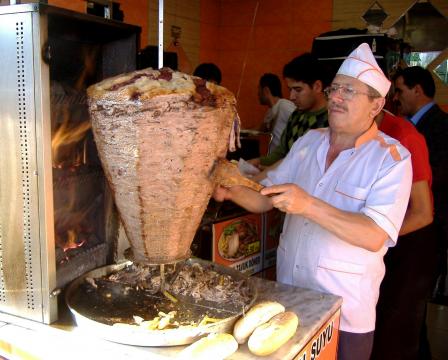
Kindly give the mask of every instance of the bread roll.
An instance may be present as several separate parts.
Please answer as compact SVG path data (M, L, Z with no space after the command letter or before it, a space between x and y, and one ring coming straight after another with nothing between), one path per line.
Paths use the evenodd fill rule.
M247 340L254 330L260 325L266 322L276 315L285 311L285 307L281 304L277 302L273 301L264 301L257 304L250 308L248 312L235 323L233 335L238 343L242 344L247 341Z
M199 360L219 360L224 359L238 350L238 344L231 334L223 333L213 333L195 342L187 347L179 353L178 358L184 360L188 360L192 359Z
M292 312L285 312L276 315L272 319L256 328L249 338L248 343L249 350L254 354L258 356L265 356L274 352L287 342L296 332L299 321L297 315Z

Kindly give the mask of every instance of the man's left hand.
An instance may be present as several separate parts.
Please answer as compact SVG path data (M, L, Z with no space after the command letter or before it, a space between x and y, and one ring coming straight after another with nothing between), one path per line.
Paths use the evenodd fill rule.
M281 185L276 185L264 188L260 192L262 195L271 196L272 204L274 207L286 213L291 214L303 214L306 209L310 204L312 200L312 197L300 187L294 184L283 184Z

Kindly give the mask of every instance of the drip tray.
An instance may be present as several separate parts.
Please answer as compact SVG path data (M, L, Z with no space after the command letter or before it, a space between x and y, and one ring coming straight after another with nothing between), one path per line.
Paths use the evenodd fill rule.
M197 259L190 259L185 262L184 267L200 265L205 270L228 276L240 284L247 295L246 300L242 303L236 303L195 298L190 294L174 293L177 303L171 300L160 292L152 293L141 289L137 286L109 281L107 275L115 273L133 264L129 262L108 266L97 269L85 274L73 282L68 288L66 294L66 302L75 319L77 326L91 332L92 334L114 342L132 345L147 346L168 346L190 344L208 333L217 332L232 332L233 326L238 317L251 307L256 300L257 292L255 286L249 277L233 269L203 260ZM170 324L170 328L165 328L160 330L147 327L152 320L160 315L164 316L172 313L176 324Z

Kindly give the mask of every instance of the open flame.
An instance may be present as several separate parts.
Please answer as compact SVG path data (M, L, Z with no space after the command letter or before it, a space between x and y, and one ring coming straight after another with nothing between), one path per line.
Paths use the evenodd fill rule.
M68 261L69 259L67 252L72 249L75 249L80 247L84 245L86 241L86 239L78 239L78 237L77 233L73 228L72 230L68 230L66 235L67 235L66 241L61 245L62 249L65 254L65 258L61 261Z
M88 142L92 139L87 136L91 126L87 108L86 96L87 78L94 73L96 65L96 51L86 50L83 55L84 62L80 76L70 86L65 82L53 81L52 86L52 138L51 143L52 161L55 189L55 221L56 245L62 252L64 257L61 262L67 261L69 252L85 245L93 231L87 224L91 221L93 205L98 205L94 197L98 197L98 193L87 194L93 198L92 200L82 194L91 190L84 185L90 179L88 170L82 168L83 165L88 165Z
M87 132L91 127L90 121L85 121L75 126L71 125L70 115L66 108L66 113L63 121L53 136L51 144L52 150L53 167L58 168L62 168L67 162L67 153L71 155L71 161L69 162L69 166L78 166L81 164L86 164L87 160L86 149L86 141L85 136ZM76 146L82 139L83 141L82 151L79 151ZM65 152L61 151L65 147Z
M91 128L91 123L88 115L86 97L87 78L95 72L97 49L83 50L83 66L80 75L72 86L67 89L63 84L58 84L52 88L52 117L59 126L53 130L51 145L52 151L53 167L60 168L67 166L78 166L87 162L86 145L86 134ZM81 148L79 145L80 142L84 144ZM58 94L55 90L59 90Z
M63 251L64 261L68 260L70 251L81 247L87 243L89 236L93 231L92 227L88 225L89 221L92 217L92 213L98 202L92 201L88 205L80 203L77 199L77 190L80 185L73 181L69 181L64 189L66 191L62 200L67 204L56 209L55 208L56 238L56 244L59 249Z

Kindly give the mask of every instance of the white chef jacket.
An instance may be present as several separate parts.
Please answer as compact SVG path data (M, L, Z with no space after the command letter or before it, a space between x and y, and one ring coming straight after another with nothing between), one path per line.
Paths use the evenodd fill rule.
M277 280L283 283L317 290L338 295L343 297L340 329L347 332L362 333L373 331L375 327L375 310L379 292L379 287L385 272L383 257L387 250L387 246L394 246L407 208L412 180L412 170L409 152L394 139L379 131L374 122L372 127L357 140L355 147L341 152L325 172L326 157L329 147L329 128L312 130L297 140L286 157L278 168L268 174L263 184L268 186L273 184L294 183L298 185L310 194L342 210L363 214L369 217L389 235L389 239L381 250L374 252L349 244L307 218L297 215L286 216L277 252Z

